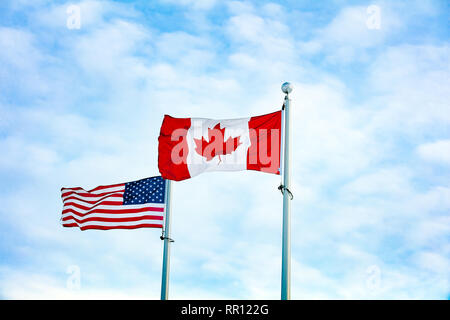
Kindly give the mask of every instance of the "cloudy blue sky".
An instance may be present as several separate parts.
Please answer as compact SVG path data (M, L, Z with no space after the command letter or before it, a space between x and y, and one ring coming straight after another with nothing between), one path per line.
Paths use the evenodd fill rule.
M283 96L279 86L285 81L293 82L292 105L293 110L292 299L447 299L450 295L450 60L448 19L450 11L447 1L228 1L210 0L92 1L1 0L0 13L0 299L58 298L159 299L160 289L162 246L159 229L84 231L60 227L61 208L60 187L82 186L86 189L103 184L124 182L157 175L157 138L164 113L180 117L237 118L268 113L281 108ZM207 173L173 185L173 245L171 265L170 297L176 299L280 299L282 197L277 189L280 177L268 174L246 171Z

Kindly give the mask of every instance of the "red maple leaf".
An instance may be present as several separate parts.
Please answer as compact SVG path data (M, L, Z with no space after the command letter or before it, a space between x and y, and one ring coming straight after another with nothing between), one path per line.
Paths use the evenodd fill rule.
M195 151L200 155L206 158L207 162L208 161L212 160L215 156L219 156L219 164L221 160L220 155L230 154L235 151L240 144L242 144L240 141L240 136L234 137L235 138L229 137L224 143L225 127L220 130L220 122L212 129L208 128L208 142L203 136L201 140L193 138L196 145Z

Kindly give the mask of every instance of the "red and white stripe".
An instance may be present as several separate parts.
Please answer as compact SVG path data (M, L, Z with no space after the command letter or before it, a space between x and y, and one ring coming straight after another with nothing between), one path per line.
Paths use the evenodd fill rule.
M82 230L93 229L107 230L112 229L132 229L145 227L156 228L163 228L163 216L165 208L165 204L150 203L133 205L123 205L123 195L125 191L125 184L116 184L114 185L100 186L88 191L78 187L61 189L63 205L61 222L64 227L78 227Z

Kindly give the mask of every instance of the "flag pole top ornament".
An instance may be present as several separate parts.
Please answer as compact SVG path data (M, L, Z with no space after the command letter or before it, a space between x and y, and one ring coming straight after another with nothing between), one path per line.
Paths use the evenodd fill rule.
M288 82L286 82L282 84L281 88L282 90L286 95L290 93L291 91L292 93L293 88L292 84Z

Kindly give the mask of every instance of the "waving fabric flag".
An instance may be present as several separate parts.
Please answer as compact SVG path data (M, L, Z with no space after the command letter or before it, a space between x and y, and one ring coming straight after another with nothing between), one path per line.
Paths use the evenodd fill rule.
M266 115L237 119L218 120L198 118L176 118L165 115L162 125L159 138L159 153L158 164L160 172L163 178L177 181L187 179L207 171L223 171L256 170L280 175L281 114L281 110Z
M126 183L102 186L97 187L91 190L87 191L79 187L61 189L62 194L63 208L61 222L64 227L78 227L82 230L91 229L99 229L103 230L114 229L131 229L147 227L150 228L162 228L163 224L163 217L165 210L165 181L162 177L159 176Z

